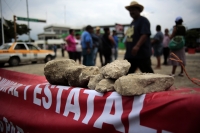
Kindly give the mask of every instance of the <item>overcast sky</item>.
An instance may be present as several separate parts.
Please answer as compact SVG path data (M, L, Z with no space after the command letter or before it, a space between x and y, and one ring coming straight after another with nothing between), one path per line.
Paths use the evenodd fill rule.
M29 12L29 17L32 18L44 19L48 22L42 23L30 22L31 38L37 40L37 34L43 32L43 27L53 24L59 24L68 26L73 27L82 27L88 25L108 25L117 23L122 24L128 24L132 21L128 11L124 7L130 4L131 0L28 0ZM151 24L151 28L152 34L155 34L155 28L157 24L160 24L163 30L166 28L171 29L175 23L173 22L177 16L182 16L184 21L184 25L188 28L200 28L200 0L139 0L138 2L144 6L144 10L141 14L148 18ZM13 15L23 17L27 17L26 0L1 0L3 8L3 14L4 18L9 20L13 20ZM19 38L22 39L28 39L28 35L24 35ZM17 21L18 24L27 24L27 22L23 21Z

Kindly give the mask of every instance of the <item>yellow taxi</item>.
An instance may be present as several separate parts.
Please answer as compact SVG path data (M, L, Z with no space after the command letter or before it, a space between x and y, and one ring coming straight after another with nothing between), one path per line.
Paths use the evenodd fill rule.
M51 60L55 57L55 53L53 51L49 50L42 50L38 47L32 44L28 43L19 42L15 42L13 43L5 43L5 44L0 46L0 66L4 66L5 63L9 63L10 66L16 66L20 64L18 63L28 62L37 63L37 61L45 60L43 61L47 62Z

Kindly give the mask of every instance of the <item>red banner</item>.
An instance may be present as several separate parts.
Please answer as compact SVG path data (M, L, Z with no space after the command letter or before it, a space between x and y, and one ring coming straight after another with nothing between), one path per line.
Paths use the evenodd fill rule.
M97 91L81 88L72 88L68 86L62 86L50 85L43 76L32 75L0 69L0 132L11 133L67 133L65 132L74 133L118 133L116 132L132 133L200 133L200 127L199 125L200 121L200 89L194 89L184 88L177 90L173 90L154 93L138 96L124 97L115 92L104 93L106 94L95 92Z

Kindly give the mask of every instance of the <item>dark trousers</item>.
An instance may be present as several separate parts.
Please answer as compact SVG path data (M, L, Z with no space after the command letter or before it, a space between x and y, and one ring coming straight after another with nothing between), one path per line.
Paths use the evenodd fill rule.
M131 66L128 73L135 73L135 72L137 69L138 67L142 73L154 73L152 68L151 67L151 59L149 58L145 59L127 59L129 63L130 61L131 65Z
M167 61L170 53L170 49L167 47L165 48L163 48L164 62L164 63L162 64L167 65Z
M65 50L63 49L61 50L62 56L62 57L66 56L64 54Z
M107 49L103 51L103 53L105 60L104 65L109 64L107 63L111 63L111 59L112 53L111 49Z
M75 52L75 62L77 60L81 62L81 60L82 52Z
M75 52L68 51L69 59L71 59L75 60Z
M87 49L82 49L83 61L83 65L88 66L94 66L94 53L92 48L90 52L91 53L87 53Z
M99 48L98 50L99 54L100 62L101 62L101 66L105 65L104 64L103 56L103 52L102 49Z

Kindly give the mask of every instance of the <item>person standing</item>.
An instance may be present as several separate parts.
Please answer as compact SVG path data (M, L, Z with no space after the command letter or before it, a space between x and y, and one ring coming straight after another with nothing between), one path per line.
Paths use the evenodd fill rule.
M163 46L162 41L163 43L163 37L164 37L162 32L161 31L161 26L159 25L157 25L156 28L157 33L156 34L151 42L151 43L153 46L154 51L154 55L157 59L157 64L156 69L161 69L161 56L163 52Z
M117 33L114 29L113 32L113 37L115 44L113 48L113 57L115 61L118 57L118 40Z
M88 25L83 33L82 32L81 39L82 50L83 60L83 65L88 66L94 66L94 59L93 54L94 56L93 51L93 43L91 35L93 32L93 27L89 25Z
M112 47L113 47L115 43L112 37L111 35L110 37L110 29L106 27L104 29L104 33L102 37L103 50L103 54L105 59L105 64L103 65L105 65L111 62L112 60Z
M75 60L76 45L76 42L74 36L74 31L75 30L71 29L69 31L70 34L66 37L67 46L67 50L69 55L69 59L71 59Z
M99 45L99 40L100 40L99 36L98 36L94 33L91 34L91 35L93 42L93 52L94 62L94 66L96 63L96 59L98 51ZM99 32L97 31L101 29L96 29L96 32Z
M165 29L165 32L163 40L163 52L164 60L163 65L168 65L167 61L168 63L168 59L170 51L169 47L168 47L170 40L169 34L169 30L167 29Z
M65 44L61 44L61 49L62 57L66 56L65 55L64 51L65 53Z
M101 66L105 65L104 64L103 56L103 52L102 39L101 41L102 35L100 33L100 27L96 27L96 35L99 39L98 43L99 43L98 49L99 55Z
M184 42L185 37L184 39L186 33L186 29L185 26L182 25L183 21L182 16L181 18L180 16L176 18L175 21L176 25L173 27L173 31L171 37L170 35L170 39L177 37L180 38L178 37L182 37L184 43L185 41ZM186 65L185 53L185 49L183 46L181 49L173 50L170 51L172 52L182 61L184 66ZM179 64L179 66L181 65L177 62L175 61L171 61L170 59L170 64L172 64L173 68L172 66L172 71L171 76L175 76L176 69ZM177 75L180 76L184 76L183 73L183 69L181 66L181 72Z
M58 57L57 56L57 45L55 44L53 44L53 47L52 47L55 54L55 57L54 58Z
M127 38L126 41L126 48L125 59L129 61L131 65L131 66L128 73L134 73L138 67L143 73L153 73L153 71L151 67L151 60L150 58L152 53L150 39L151 32L150 29L150 24L147 18L144 17L139 14L143 11L144 7L135 1L134 1L129 4L131 5L124 7L129 11L131 18L132 16L133 20L130 25L126 33Z
M81 60L82 48L80 41L80 34L76 34L75 37L76 35L76 40L75 38L76 44L76 48L75 61L78 60L79 62L79 64L81 64Z

